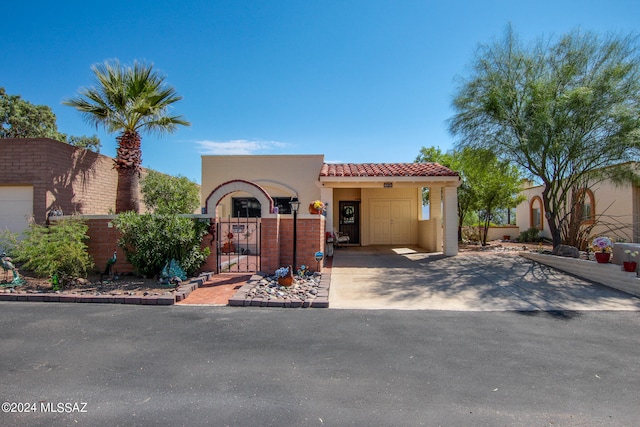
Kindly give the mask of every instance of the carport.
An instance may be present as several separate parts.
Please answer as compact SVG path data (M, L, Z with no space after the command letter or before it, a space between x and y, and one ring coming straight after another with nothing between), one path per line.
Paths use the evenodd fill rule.
M496 254L474 255L462 252L457 257L448 257L440 253L429 253L417 246L388 246L349 247L335 252L332 266L329 307L333 309L385 309L475 311L563 311L596 310L640 310L640 300L623 292L570 275L537 263L514 254Z

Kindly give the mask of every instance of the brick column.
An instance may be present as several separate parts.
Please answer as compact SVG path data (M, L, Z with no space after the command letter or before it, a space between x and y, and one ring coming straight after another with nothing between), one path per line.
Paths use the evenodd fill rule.
M297 257L298 266L305 265L312 271L316 271L318 266L315 257L315 253L320 251L325 253L325 217L322 215L305 215L305 217L298 219L297 234L298 234L297 253ZM323 263L321 262L319 266L321 272Z
M261 246L260 250L261 264L261 270L268 274L274 274L275 270L281 267L280 261L281 231L281 220L279 215L277 215L272 218L261 218Z

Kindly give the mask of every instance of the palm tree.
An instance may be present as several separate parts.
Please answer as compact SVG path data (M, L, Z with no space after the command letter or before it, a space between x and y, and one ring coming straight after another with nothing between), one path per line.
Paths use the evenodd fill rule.
M114 167L118 170L118 178L116 202L116 213L131 211L139 212L139 184L142 158L140 131L154 132L158 134L173 133L179 125L187 126L191 125L180 116L169 115L168 109L172 104L182 99L173 88L164 84L165 76L153 70L153 66L135 62L133 66L121 66L118 60L114 60L91 66L96 78L96 83L94 87L80 89L76 97L64 101L63 104L73 107L80 111L86 121L97 126L102 125L110 133L118 132L118 144Z

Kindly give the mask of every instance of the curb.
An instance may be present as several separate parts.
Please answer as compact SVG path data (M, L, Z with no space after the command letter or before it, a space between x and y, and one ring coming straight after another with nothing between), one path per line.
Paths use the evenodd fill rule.
M39 302L83 303L118 304L146 305L165 306L172 305L187 298L193 291L209 280L214 273L204 273L199 276L191 279L189 283L181 285L172 295L155 295L151 296L133 295L97 295L75 294L32 293L0 293L0 301Z

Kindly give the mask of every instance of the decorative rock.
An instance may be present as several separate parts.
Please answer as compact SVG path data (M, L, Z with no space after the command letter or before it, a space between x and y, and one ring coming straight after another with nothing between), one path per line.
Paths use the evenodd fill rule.
M577 248L572 246L566 245L562 245L562 244L555 247L552 252L552 255L555 255L565 257L579 258L579 252Z

